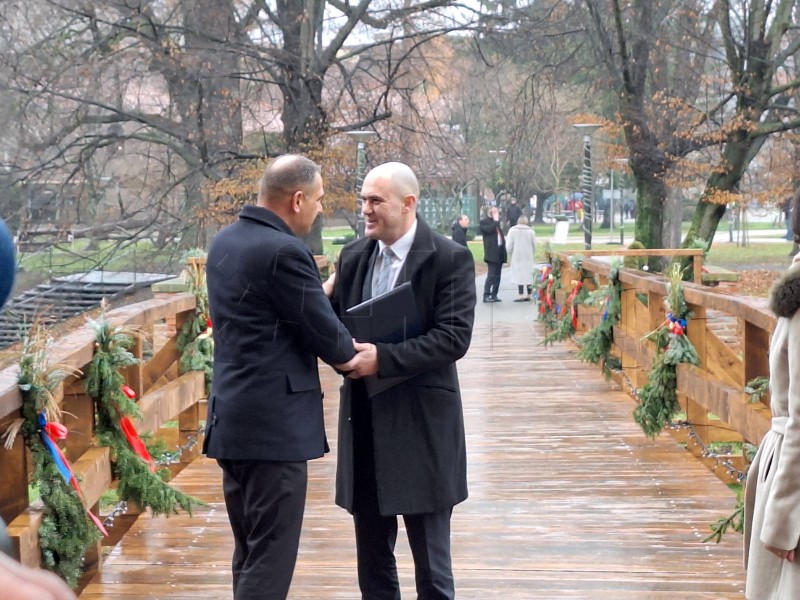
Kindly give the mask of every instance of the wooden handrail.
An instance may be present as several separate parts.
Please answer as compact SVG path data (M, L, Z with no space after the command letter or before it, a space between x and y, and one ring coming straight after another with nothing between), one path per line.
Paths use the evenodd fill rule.
M155 299L129 305L109 311L106 316L112 325L133 328L154 340L151 360L144 360L143 345L139 339L132 350L141 363L125 372L127 384L137 390L143 415L137 426L141 432L152 431L155 435L166 420L178 419L178 430L173 437L182 444L191 436L198 437L200 415L199 404L205 397L204 373L195 371L180 375L176 364L180 357L175 345L175 340L184 321L195 313L195 296L185 292L165 294L157 294ZM92 445L94 415L92 399L85 395L80 377L71 377L61 384L56 396L61 398L65 425L78 435L68 436L65 451L79 482L88 506L95 505L103 493L113 485L111 460L108 449ZM3 484L0 488L0 514L9 524L9 531L20 561L30 566L38 566L40 561L37 531L41 520L39 511L28 508L29 467L22 437L18 436L10 451L0 446L0 470L3 474ZM83 370L93 357L95 340L93 331L87 325L53 341L49 356L50 364L61 364ZM22 399L17 383L17 366L0 370L0 431L20 414ZM181 462L186 464L200 453L198 443L192 450L182 453ZM87 556L87 566L96 565L101 554L98 548ZM155 340L158 328L168 331L160 334L160 342Z
M751 299L716 291L695 283L685 282L684 297L693 314L688 323L687 335L696 348L701 364L697 366L681 365L677 368L679 401L703 446L716 442L725 443L732 441L758 443L770 428L771 420L767 397L760 402L752 402L742 389L754 376L768 376L767 354L770 336L776 324L775 316L766 308L753 303ZM646 383L655 350L654 342L642 339L664 320L664 301L668 292L668 281L660 275L622 267L619 271L619 280L623 287L621 319L614 330L614 352L621 360L624 371L636 388L640 388ZM587 256L581 265L582 271L590 273L602 284L608 281L610 266L607 262L594 260L589 256L628 255L632 252L648 255L667 254L661 250L639 250L635 251L577 251L553 253L552 258L562 263L562 288L559 292L561 300L571 292L569 282L577 277L569 260L575 253ZM602 316L599 311L581 305L578 310L580 324L579 331L586 331L595 325ZM717 330L722 319L734 326L738 347L731 348L730 340L724 339ZM731 456L728 460L742 470L746 467L744 458ZM690 251L684 250L672 254L691 256ZM726 479L725 469L717 469L716 473ZM709 319L708 311L718 313ZM691 448L693 439L685 439Z

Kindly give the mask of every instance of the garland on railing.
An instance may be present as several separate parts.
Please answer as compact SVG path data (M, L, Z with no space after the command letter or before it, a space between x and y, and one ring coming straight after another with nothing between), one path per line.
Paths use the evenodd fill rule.
M590 293L582 304L599 308L603 307L603 316L596 326L581 337L578 341L580 348L578 352L578 358L583 361L602 365L603 372L606 377L610 377L611 373L609 366L612 358L611 351L613 344L613 328L618 323L621 316L621 307L622 287L619 278L619 270L623 262L618 258L614 258L611 262L609 271L608 284Z
M665 300L667 311L666 319L657 329L642 338L654 340L656 345L656 352L647 383L638 393L641 403L634 411L634 418L648 437L655 437L670 421L672 416L679 408L677 397L677 379L676 368L679 363L699 364L699 359L693 346L686 336L685 331L690 312L684 298L680 265L674 264L667 273L667 296Z
M42 520L38 533L43 567L62 577L70 587L75 587L83 569L84 556L106 531L84 504L82 494L68 461L55 441L66 438L67 430L59 421L61 413L53 393L67 375L73 374L72 370L60 365L49 366L47 355L49 339L40 323L34 323L26 335L19 365L18 384L22 394L22 419L8 437L7 444L12 444L17 430L21 432L32 456L34 465L33 480L39 487L41 500L44 506Z
M749 401L753 403L759 402L769 390L769 376L757 376L748 381L743 390L749 397Z
M573 270L578 273L579 279L571 281L572 287L571 291L564 304L564 314L556 323L555 327L551 333L545 337L542 343L546 346L553 343L563 341L568 339L575 333L577 326L577 305L582 303L588 294L583 285L583 278L584 276L582 268L583 256L572 256L570 262ZM556 314L560 314L560 309Z
M112 327L104 316L98 321L88 321L96 336L95 353L88 367L85 383L86 391L95 401L97 414L96 434L101 444L111 449L115 477L119 480L118 489L119 498L124 501L135 501L142 509L150 508L154 514L175 513L181 508L191 513L192 505L203 503L171 487L164 481L170 472L166 469L158 470L146 447L134 428L131 418L141 418L141 412L135 401L135 392L125 384L120 369L136 364L138 360L128 351L134 342L133 335L118 327Z
M556 300L556 291L561 287L561 273L560 262L556 257L555 261L551 255L547 252L546 256L549 262L542 267L537 285L537 290L539 306L539 314L538 319L544 323L546 329L555 329L561 309Z
M210 393L213 371L213 341L204 263L200 261L191 259L206 259L206 254L201 249L192 252L187 256L184 277L189 287L189 291L196 297L196 307L194 315L183 324L176 341L177 348L181 353L179 364L181 373L198 370L204 372L206 393Z

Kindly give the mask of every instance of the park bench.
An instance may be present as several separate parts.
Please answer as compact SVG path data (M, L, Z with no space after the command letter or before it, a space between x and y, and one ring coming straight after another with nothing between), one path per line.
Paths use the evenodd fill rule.
M738 282L740 278L740 273L736 271L731 270L715 265L703 264L702 269L701 280L704 285L713 286L718 286L720 282Z

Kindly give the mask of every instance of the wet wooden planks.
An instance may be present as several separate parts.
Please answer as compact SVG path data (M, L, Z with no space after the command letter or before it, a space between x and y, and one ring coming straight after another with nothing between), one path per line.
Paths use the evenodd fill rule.
M720 545L702 543L711 522L733 510L733 494L668 435L649 441L632 421L633 400L604 380L597 368L579 363L571 345L543 348L540 326L527 317L520 322L477 324L471 351L459 365L468 436L470 499L455 509L453 519L453 556L459 599L579 599L742 598L741 535L729 534ZM201 458L177 476L176 485L210 503L193 517L141 518L110 554L102 572L82 593L84 600L151 598L187 599L231 597L229 568L231 538L222 496L219 470L213 462ZM290 598L323 600L358 599L351 517L333 504L334 454L310 464L309 496L299 559ZM327 404L327 428L335 450L338 377L323 367ZM401 529L397 546L404 598L414 598L411 557Z

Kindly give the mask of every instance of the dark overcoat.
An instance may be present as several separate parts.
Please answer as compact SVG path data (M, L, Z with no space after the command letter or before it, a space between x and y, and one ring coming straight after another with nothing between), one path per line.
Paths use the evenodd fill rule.
M212 241L207 261L207 280L214 335L213 385L209 400L204 451L211 458L241 460L304 461L322 456L327 450L317 356L330 364L344 363L355 355L351 337L334 312L322 289L318 269L308 248L275 213L257 206L246 206L235 223L219 232Z
M455 362L466 353L471 339L475 303L474 262L469 250L434 232L419 218L416 235L396 284L411 281L425 333L401 344L377 344L379 377L414 376L368 399L371 407L375 471L379 508L382 515L418 514L438 511L455 505L467 498L465 433L461 397ZM377 242L364 237L344 247L339 258L333 304L340 316L348 308L361 302L365 291L371 288L371 274ZM352 411L354 394L365 394L364 387L346 379L341 391L336 488L336 503L352 513L354 484Z
M484 250L484 261L488 263L498 263L503 264L507 262L507 253L504 236L499 229L499 222L494 221L491 217L484 217L479 222L479 228L482 234Z

